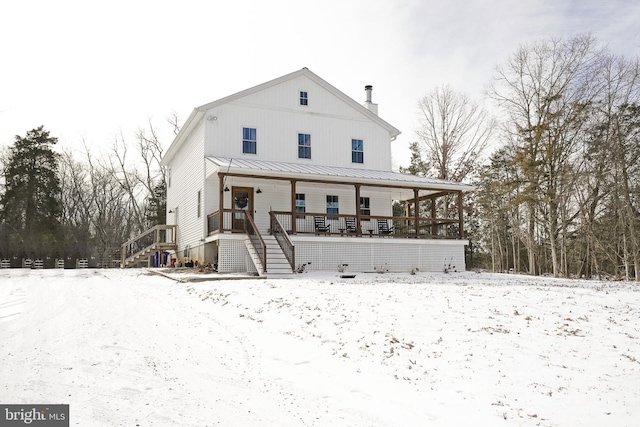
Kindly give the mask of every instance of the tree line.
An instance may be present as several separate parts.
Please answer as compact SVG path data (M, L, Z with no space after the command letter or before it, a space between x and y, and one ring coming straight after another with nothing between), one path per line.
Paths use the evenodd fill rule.
M521 46L496 71L486 91L493 113L449 86L440 86L418 100L419 119L415 142L410 144L411 162L402 172L476 184L476 190L464 196L464 219L468 248L467 267L568 277L608 277L640 280L640 65L637 58L630 59L613 53L589 34L565 38L550 38ZM114 141L110 154L97 160L87 147L83 160L65 152L58 154L52 148L58 141L42 127L26 132L0 158L4 180L0 197L0 256L93 256L101 260L116 259L121 242L165 220L166 194L165 178L159 163L164 152L152 125L136 134L133 145L121 136ZM441 198L439 210L445 216L458 214L454 199ZM170 122L179 131L175 115Z
M0 194L0 257L12 260L12 265L24 258L39 258L52 267L55 258L71 260L87 257L94 266L113 266L120 257L120 245L131 237L155 225L165 223L166 190L164 173L159 164L163 151L155 129L150 123L147 128L137 131L133 145L121 135L115 139L108 154L98 158L85 143L83 156L79 159L67 151L59 152L54 149L59 140L42 126L31 130L23 136L16 136L13 145L3 152L0 161L2 168L2 190Z
M568 39L552 38L522 46L498 67L486 93L496 112L496 119L473 112L476 107L462 95L442 86L422 99L419 105L422 119L417 132L418 140L411 145L412 157L408 172L431 174L443 178L466 179L476 184L476 191L466 196L465 219L474 259L469 265L499 271L511 271L567 277L608 277L640 280L640 66L637 58L629 59L612 53L589 35L579 35ZM481 155L489 145L493 150L485 161Z

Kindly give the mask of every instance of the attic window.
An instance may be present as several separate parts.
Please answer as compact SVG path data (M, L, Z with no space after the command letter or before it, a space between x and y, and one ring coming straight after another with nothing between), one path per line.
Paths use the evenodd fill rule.
M300 91L300 105L308 106L308 93L305 91Z

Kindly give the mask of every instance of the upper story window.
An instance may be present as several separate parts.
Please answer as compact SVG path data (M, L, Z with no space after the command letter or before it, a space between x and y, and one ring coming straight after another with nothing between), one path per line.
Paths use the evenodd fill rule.
M257 150L256 128L243 128L243 143L242 145L243 153L256 154Z
M363 163L363 140L359 139L352 139L352 163Z
M305 91L300 91L300 105L304 105L304 106L308 105L308 93Z
M310 139L311 139L309 134L298 134L298 158L311 159L311 144Z

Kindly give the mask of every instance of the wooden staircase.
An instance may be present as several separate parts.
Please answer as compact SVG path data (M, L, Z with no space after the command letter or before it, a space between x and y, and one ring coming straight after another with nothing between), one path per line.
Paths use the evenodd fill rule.
M267 254L266 259L266 270L262 265L262 260L249 239L244 242L249 252L250 256L259 275L271 278L290 277L293 273L292 269L290 264L276 240L274 236L266 235L261 237L264 242Z
M161 254L166 251L176 250L176 225L157 225L152 228L124 243L121 247L121 268L132 267L148 262L150 257L157 252Z

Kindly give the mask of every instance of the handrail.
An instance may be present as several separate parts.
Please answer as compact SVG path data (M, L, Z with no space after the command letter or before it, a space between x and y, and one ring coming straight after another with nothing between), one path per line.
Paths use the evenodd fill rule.
M221 216L219 210L218 210L207 215L207 235L211 235L216 233L219 232Z
M175 245L175 233L176 225L159 224L149 229L137 236L127 241L121 245L121 266L124 266L126 259L133 258L144 252L150 247L165 243L171 245ZM171 233L162 233L162 231L166 231L171 229Z
M245 213L245 229L249 238L251 243L258 254L261 264L262 262L263 272L266 272L267 261L267 257L266 246L263 239L258 230L251 216Z
M356 215L352 213L331 214L315 212L305 212L273 211L271 215L276 216L281 224L297 221L295 229L297 234L317 234L314 224L314 217L324 217L331 229L322 236L351 236L364 237L375 236L405 238L432 239L462 239L458 225L460 220L451 218L420 217L417 222L415 216L396 216L362 215L356 220L358 233L349 233L345 222L345 218L352 218ZM394 227L393 233L379 233L377 219L383 219L389 221L389 225Z
M289 263L292 269L295 269L295 247L289 238L282 225L278 219L273 211L270 211L270 226L272 235L274 236L280 247L282 251Z

